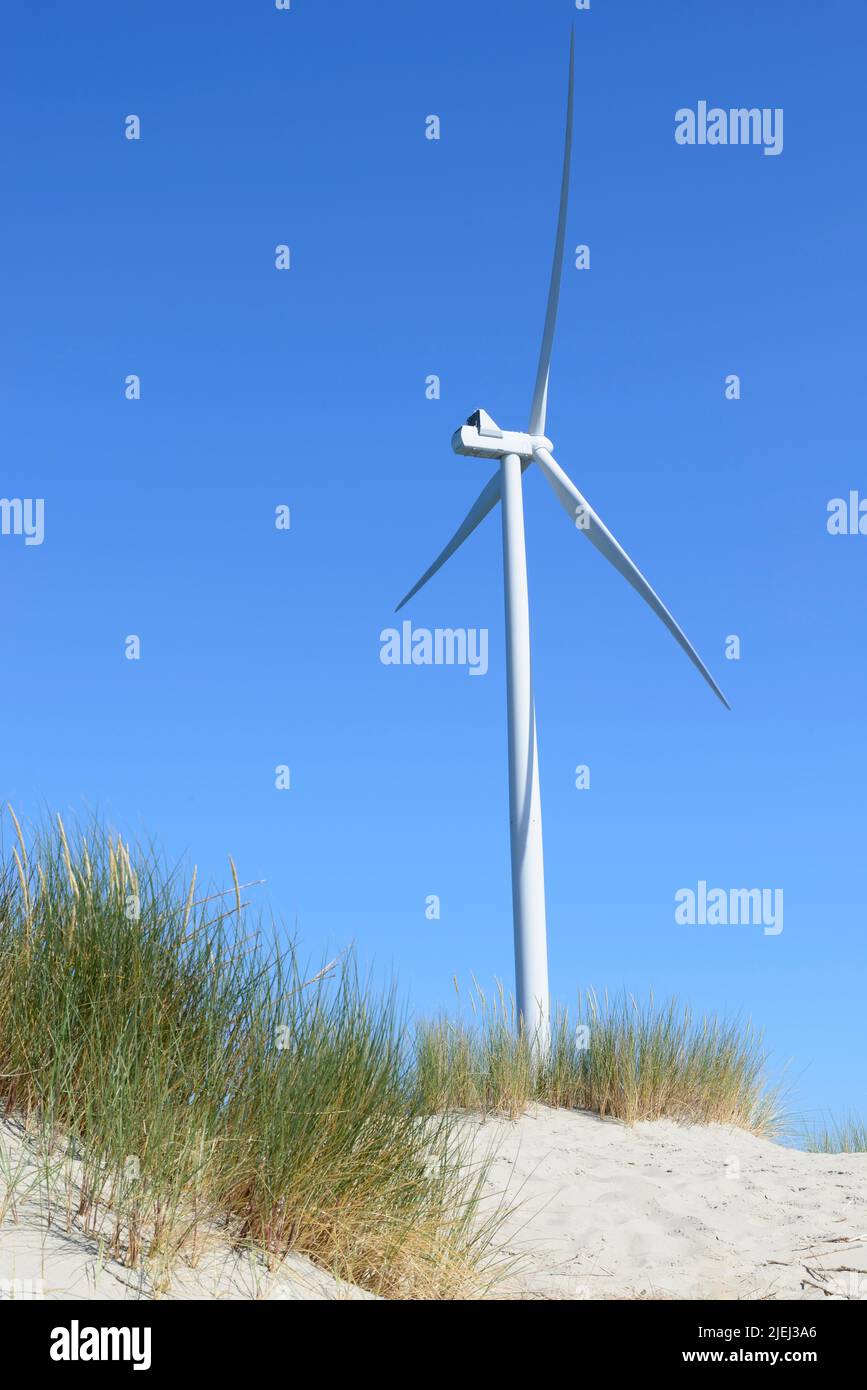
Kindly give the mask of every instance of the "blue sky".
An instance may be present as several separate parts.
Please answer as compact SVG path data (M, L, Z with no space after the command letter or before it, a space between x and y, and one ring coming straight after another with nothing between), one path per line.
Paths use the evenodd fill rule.
M557 456L672 609L734 705L727 715L649 610L573 529L532 470L525 487L553 993L570 1001L579 987L679 995L697 1008L742 1013L760 1023L802 1115L867 1110L864 1064L866 536L829 537L827 502L867 486L863 417L864 342L863 11L853 3L593 3L584 13L565 0L332 3L151 4L40 5L6 19L3 171L2 496L45 499L45 543L0 536L4 639L2 792L23 815L98 808L126 833L157 834L172 859L188 852L205 875L223 878L228 851L313 959L349 943L420 1012L452 1005L452 976L512 979L500 541L496 513L406 611L415 625L490 629L490 671L382 665L379 640L394 606L448 538L491 470L450 452L450 433L480 404L507 428L526 428L554 236L570 21L576 24L576 134L567 247L590 245L590 271L565 270L548 421ZM675 144L675 110L698 104L784 108L784 152ZM676 925L673 895L698 884L784 890L784 930ZM292 270L275 270L274 247L291 246ZM724 399L726 374L741 376L741 400ZM291 767L291 791L274 789L276 765ZM127 374L141 376L141 400L124 399ZM591 766L590 790L575 790L575 765ZM125 659L126 635L141 636L141 660ZM291 530L274 529L278 504L291 506ZM124 139L128 114L141 117L141 140ZM425 399L427 375L441 376L441 400ZM425 139L427 115L441 117L441 140ZM741 637L741 660L725 660L728 635Z

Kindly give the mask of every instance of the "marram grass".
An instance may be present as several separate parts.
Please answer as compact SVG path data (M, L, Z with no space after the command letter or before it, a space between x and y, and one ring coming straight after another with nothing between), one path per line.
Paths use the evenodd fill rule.
M732 1124L769 1135L778 1124L777 1098L765 1085L762 1040L747 1024L694 1018L677 1005L582 997L576 1019L557 1013L550 1056L541 1065L502 994L491 1006L477 988L472 1025L442 1020L408 1029L393 997L373 994L346 958L308 976L292 949L269 942L249 919L234 864L229 892L210 892L165 866L153 848L129 846L96 823L70 834L58 819L26 837L12 816L0 855L0 1112L24 1127L44 1166L48 1220L84 1224L109 1254L154 1277L178 1259L195 1261L215 1234L276 1264L290 1251L304 1254L341 1278L387 1297L470 1297L485 1293L509 1266L497 1251L496 1230L504 1211L481 1201L487 1165L474 1159L466 1111L519 1115L531 1102L593 1111L628 1122L665 1117ZM0 1150L0 1224L15 1208L14 1176L4 1172Z
M832 1154L867 1153L867 1124L853 1116L843 1121L832 1121L826 1125L806 1131L804 1146L808 1151Z
M305 1254L338 1276L385 1296L431 1297L473 1294L488 1278L489 1230L476 1216L481 1169L468 1166L453 1119L430 1119L415 1084L408 1036L392 999L374 997L345 961L306 981L293 951L268 946L246 920L236 874L228 894L212 894L166 870L152 850L135 850L96 825L70 835L59 820L27 841L17 826L0 869L0 1110L23 1124L51 1167L75 1167L75 1210L53 1211L50 1220L78 1220L102 1239L109 1254L135 1265L196 1257L206 1231L261 1252L275 1264L288 1250Z
M761 1037L749 1024L710 1017L696 1018L676 1001L639 1003L631 996L599 999L592 991L580 997L574 1017L564 1008L554 1014L550 1051L544 1063L536 1064L532 1043L515 1028L514 1007L500 990L492 1003L476 985L471 999L473 1019L469 1025L443 1018L419 1029L416 1048L417 1079L425 1107L437 1112L456 1109L518 1116L531 1103L587 1110L628 1123L668 1118L691 1122L730 1124L764 1136L778 1135L783 1124L778 1093L766 1085L766 1055Z

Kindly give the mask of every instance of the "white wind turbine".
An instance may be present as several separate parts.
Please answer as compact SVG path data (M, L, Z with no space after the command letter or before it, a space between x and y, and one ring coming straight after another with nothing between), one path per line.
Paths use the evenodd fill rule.
M527 433L503 431L480 409L453 435L452 446L457 454L499 460L499 466L444 549L397 607L402 608L450 558L498 502L502 502L505 597L511 855L517 1010L527 1033L544 1052L549 1038L549 1000L541 814L534 701L532 688L528 596L521 475L535 461L575 525L627 580L662 621L726 708L730 708L718 685L664 604L553 456L545 430L550 365L559 297L567 216L574 101L574 30L571 39L565 143L560 203L553 263L540 356Z

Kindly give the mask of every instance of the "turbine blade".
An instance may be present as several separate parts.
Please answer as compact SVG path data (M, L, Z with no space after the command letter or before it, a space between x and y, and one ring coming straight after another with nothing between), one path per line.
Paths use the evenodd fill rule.
M731 709L726 698L697 653L671 614L644 577L564 471L546 448L540 447L534 451L537 462L561 504L581 531L642 597L671 633L725 707Z
M398 604L395 611L399 611L432 577L471 534L499 501L501 493L501 477L499 469L490 479L451 539L422 577Z
M543 336L529 423L529 434L545 434L549 376L561 282L568 204L573 128L574 93L574 25L570 46L569 77L564 154L559 213L553 261Z

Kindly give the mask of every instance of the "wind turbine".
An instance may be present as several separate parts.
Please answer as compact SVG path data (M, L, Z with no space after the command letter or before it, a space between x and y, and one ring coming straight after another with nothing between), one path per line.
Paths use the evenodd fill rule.
M550 366L560 291L568 202L574 103L574 28L570 46L568 95L561 193L553 262L540 355L527 433L501 430L484 410L477 410L453 436L451 445L457 454L498 460L500 464L443 550L396 608L398 612L439 570L498 503L502 503L505 606L511 855L517 1010L526 1034L544 1054L549 1037L549 999L541 812L535 714L532 686L528 593L521 475L535 461L574 524L642 597L667 628L726 708L730 708L719 686L665 605L553 456L553 444L545 435Z

